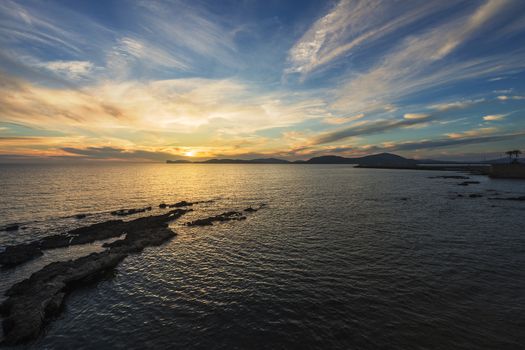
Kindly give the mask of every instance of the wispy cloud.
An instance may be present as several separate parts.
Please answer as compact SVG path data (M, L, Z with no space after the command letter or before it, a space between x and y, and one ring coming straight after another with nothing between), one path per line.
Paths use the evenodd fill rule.
M323 133L316 137L310 143L314 145L329 143L344 139L351 137L382 133L387 131L404 127L414 126L414 125L428 122L432 119L430 115L416 114L408 114L409 118L397 119L378 120L369 122L364 121L356 123L348 127L328 132Z
M491 127L484 127L486 128L481 128L465 131L466 132L450 133L446 134L449 138L456 139L461 139L469 137L477 137L485 135L493 134L497 132L499 128Z
M323 121L328 124L338 125L347 123L361 119L365 117L365 114L361 113L356 115L345 117L325 117Z
M453 60L445 60L451 53L474 36L487 31L494 20L502 10L513 4L508 1L492 0L479 7L472 15L463 16L416 35L408 37L386 54L382 60L365 73L349 75L344 81L341 87L334 92L337 98L333 106L338 109L356 113L366 112L396 101L405 96L443 85L450 85L459 81L493 75L505 71L518 68L524 68L523 53L487 56L459 61Z
M510 96L506 95L499 95L501 96L497 96L497 99L502 101L511 100L525 100L525 96L514 95Z
M429 114L417 113L406 113L408 114L404 114L404 119L413 120L427 119L430 115Z
M15 123L26 126L58 131L69 134L96 135L101 139L120 139L121 143L137 142L148 143L170 142L199 144L203 146L211 144L218 136L227 136L223 143L233 143L235 137L241 135L245 139L258 132L271 128L288 127L309 119L316 119L327 114L324 102L311 96L294 94L288 96L283 92L263 92L233 79L176 79L155 81L147 83L131 82L108 82L80 89L54 88L42 87L20 79L4 75L0 79L0 111L4 122Z
M63 75L72 80L76 80L78 79L87 77L93 71L94 67L93 63L86 61L48 61L50 62L41 63L37 65L56 73Z
M304 77L313 71L322 67L350 52L357 47L372 43L399 30L439 9L438 3L427 2L421 3L417 6L412 6L407 3L382 2L377 0L363 1L342 0L325 15L316 21L291 49L288 58L290 66L285 73L299 73Z
M458 101L446 102L435 104L429 106L430 109L434 109L440 111L445 111L457 109L462 109L485 101L485 98L482 98L478 99L462 100Z
M487 115L483 117L483 120L486 121L499 121L503 120L506 116L505 114L498 114L496 115Z

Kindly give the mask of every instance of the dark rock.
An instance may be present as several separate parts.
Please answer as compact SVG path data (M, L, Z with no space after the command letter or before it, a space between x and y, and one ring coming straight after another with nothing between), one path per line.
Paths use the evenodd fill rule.
M162 209L167 208L167 204L163 203L161 203L160 205L159 203L159 208L161 208Z
M473 184L480 184L480 182L478 181L464 181L464 182L457 184L460 186L467 186Z
M7 267L13 267L21 264L43 255L42 251L37 244L33 243L27 244L22 244L14 246L10 246L6 247L4 251L0 253L0 265Z
M198 219L194 221L186 223L187 226L208 226L213 225L214 222L220 222L236 220L245 220L246 218L242 213L234 211L230 211L218 215L202 219Z
M483 195L479 194L470 194L469 197L472 198L479 198L483 197Z
M104 245L109 250L99 253L94 253L79 259L52 263L35 273L29 278L11 287L6 293L7 298L0 308L5 318L3 325L5 336L4 345L13 345L33 339L39 335L43 326L51 317L59 312L66 294L80 284L93 281L106 272L111 270L130 253L139 252L148 246L159 245L176 234L168 228L168 222L176 219L191 210L177 209L162 215L141 218L126 222L115 220L71 231L78 237L95 235L99 232L126 232L126 238ZM63 244L60 236L70 238L66 235L56 235L47 243ZM21 249L19 245L7 249Z
M518 196L520 197L515 197L499 198L488 198L491 200L499 200L516 201L525 201L525 196Z
M437 178L446 179L455 179L464 180L469 179L471 178L467 176L455 175L444 175L446 176L441 176L427 177L430 179L439 179Z
M39 254L35 251L31 254L25 254L19 253L24 251L26 244L7 247L5 251L0 253L0 265L7 267L14 267L43 254L40 250L67 247L73 245L77 245L95 242L95 241L118 237L125 233L128 233L140 227L144 228L150 225L154 224L155 220L172 220L172 216L180 211L174 210L162 215L140 218L131 221L125 222L121 220L112 220L83 227L72 230L65 234L58 234L45 237L28 245L37 247ZM17 248L15 252L11 253L12 248ZM17 249L22 246L21 250Z
M171 208L175 208L189 206L193 206L194 204L195 203L184 201L182 201L168 206Z
M149 207L140 208L122 209L114 211L113 211L109 214L116 216L126 216L144 212L152 210L152 208L151 206L147 206Z
M20 226L16 224L12 224L7 226L2 229L4 231L15 231L19 229L20 227Z
M108 251L100 253L96 253L74 260L52 263L35 273L29 278L11 287L5 294L9 297L3 304L3 309L6 317L3 323L4 333L4 340L3 345L13 345L36 338L47 321L60 310L67 287L98 274L115 267L121 260L125 258L126 254Z
M86 217L88 215L84 214L76 214L75 217L77 219L82 219Z
M255 212L259 210L251 207L247 207L249 208L244 209L244 212Z

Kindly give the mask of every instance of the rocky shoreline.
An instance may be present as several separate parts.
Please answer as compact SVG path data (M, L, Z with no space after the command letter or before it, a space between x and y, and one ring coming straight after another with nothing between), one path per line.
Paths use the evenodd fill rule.
M194 209L183 209L179 208L160 215L137 218L130 221L112 220L76 229L61 235L49 236L34 242L8 247L0 255L0 261L4 266L13 267L37 257L43 254L42 250L88 243L109 238L119 237L125 233L124 238L103 245L106 250L73 260L51 263L24 280L12 286L5 294L7 298L0 306L0 313L4 318L2 325L5 337L0 345L13 345L25 342L37 337L46 323L61 311L65 296L77 286L94 280L115 268L130 253L140 252L146 247L160 245L176 235L167 225ZM204 221L221 221L247 219L242 213L234 211L199 220ZM177 207L191 206L190 202L179 202ZM223 220L217 217L228 219Z

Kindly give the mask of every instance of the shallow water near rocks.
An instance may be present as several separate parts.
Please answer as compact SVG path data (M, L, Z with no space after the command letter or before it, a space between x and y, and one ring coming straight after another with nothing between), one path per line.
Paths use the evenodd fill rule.
M451 173L424 171L357 169L343 165L284 165L122 164L115 165L49 166L0 166L0 227L17 222L24 228L14 232L0 232L0 246L33 240L38 237L113 218L108 212L123 208L155 207L147 216L163 212L157 205L164 202L216 200L194 206L195 211L170 224L178 236L161 246L125 258L112 277L73 292L67 297L65 310L36 341L19 347L34 349L177 348L212 349L249 348L270 349L289 348L418 349L517 349L525 343L523 331L525 320L525 202L493 201L487 198L525 195L525 182L470 176L481 184L457 186L463 180L427 178ZM248 220L220 223L205 227L186 227L183 223L231 210L239 210L265 202L268 206L248 216ZM2 271L1 290L28 271L28 264L12 271ZM79 213L89 214L84 220L73 217ZM482 194L481 198L470 198L469 194ZM42 264L39 258L30 264Z

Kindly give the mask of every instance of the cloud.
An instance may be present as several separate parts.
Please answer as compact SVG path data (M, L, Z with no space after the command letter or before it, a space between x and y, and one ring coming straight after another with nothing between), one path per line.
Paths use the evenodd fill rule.
M432 149L436 148L449 147L472 144L482 144L494 142L508 141L514 139L525 138L525 132L518 132L518 133L484 136L473 136L461 138L453 138L417 141L405 142L394 144L390 147L384 150L397 151L407 151L425 149Z
M61 149L68 154L81 157L92 159L119 160L144 161L164 161L168 159L172 159L175 155L173 153L163 152L156 152L141 150L128 150L120 148L110 147L97 147L77 148L65 147Z
M106 25L95 17L52 2L44 4L33 2L19 3L7 0L0 2L0 43L2 50L11 56L24 58L21 63L42 67L69 79L76 80L91 73L97 73L99 79L126 79L147 76L161 72L191 72L196 73L213 65L218 72L223 66L237 69L243 65L236 54L237 50L230 25L200 3L192 3L188 1L166 2L161 1L133 2L121 8L119 13L127 30L117 30ZM50 53L55 57L60 59L49 60ZM100 71L93 71L94 67L100 68Z
M456 133L450 133L446 134L449 138L456 139L458 139L468 137L476 137L485 135L492 134L498 131L498 128L492 127L484 127L486 128L482 128L470 130L464 132Z
M93 62L85 61L50 61L36 65L44 68L56 73L63 75L70 79L75 80L86 77L91 73L94 68Z
M429 106L430 109L434 109L440 111L445 111L457 109L461 109L466 108L471 106L485 101L484 97L479 99L472 100L464 100L449 102L442 103L436 104Z
M361 1L342 0L325 15L317 20L291 48L288 55L289 66L286 70L286 74L295 73L300 73L303 77L352 51L360 46L369 45L429 15L438 9L437 3L425 2L413 7L407 3L398 3L382 2L377 0Z
M504 114L498 114L496 115L487 115L483 117L483 120L488 121L498 121L502 120L507 116Z
M499 95L501 96L497 96L497 99L502 101L511 100L524 100L525 98L525 96L513 95L514 96L503 95Z
M429 114L415 113L406 113L408 114L404 114L404 119L411 120L427 119L430 115Z
M323 120L325 123L334 125L343 124L354 121L364 118L365 114L361 113L353 116L347 117L327 117Z
M154 146L169 144L207 147L220 137L224 145L232 144L236 137L248 138L263 130L290 127L309 119L318 119L330 114L326 111L325 102L307 93L288 93L281 91L264 92L254 87L233 79L199 79L195 78L162 80L147 82L107 82L78 89L42 87L19 78L0 75L0 110L2 121L40 129L51 130L70 135L96 135L99 140L109 139L118 140L118 145L140 144ZM275 140L276 144L286 140Z
M452 52L475 36L487 31L502 12L512 3L505 1L488 1L469 16L460 16L420 33L407 37L387 52L380 61L363 73L352 72L342 79L341 86L334 90L335 101L331 107L350 113L365 113L379 108L389 103L396 102L404 97L444 85L449 85L465 80L489 76L500 72L504 72L525 67L523 57L524 51L518 48L513 54L506 53L489 56L480 56L462 60L456 60L448 59Z
M327 132L316 137L312 140L312 144L316 145L334 142L346 138L381 133L391 130L403 127L408 127L423 123L428 123L431 119L431 115L416 115L418 118L391 119L383 120L378 120L370 122L359 122L345 128ZM416 114L412 114L409 116L413 116Z

